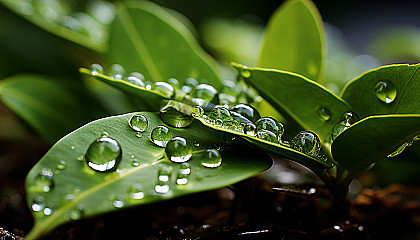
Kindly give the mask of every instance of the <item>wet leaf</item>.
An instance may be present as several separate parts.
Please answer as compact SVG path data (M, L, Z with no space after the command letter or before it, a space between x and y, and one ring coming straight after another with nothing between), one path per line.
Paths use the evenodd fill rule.
M316 7L311 1L305 0L289 0L279 7L270 19L264 34L258 66L261 67L278 69L298 73L311 79L317 81L322 81L325 61L325 36L322 19Z
M395 114L391 115L379 115L367 117L356 123L340 134L333 142L331 148L334 159L345 168L351 170L361 170L370 164L386 157L400 146L420 133L420 114Z
M57 79L40 75L26 74L22 74L3 79L0 83L0 99L10 108L28 123L46 139L53 143L69 132L94 119L100 116L99 111L101 108L89 94L81 88L74 89L70 81L63 82Z
M402 114L420 113L420 100L419 96L420 90L420 64L412 65L404 64L384 66L367 72L352 81L343 89L342 98L347 101L361 118L372 115L397 113Z
M122 65L129 73L134 71L142 73L147 81L157 82L158 81L166 81L170 78L176 78L181 81L190 77L195 78L200 82L205 83L209 83L218 89L221 85L221 81L217 71L217 66L213 60L206 54L186 27L175 17L170 14L165 10L150 2L144 1L140 2L133 2L121 3L117 5L117 16L112 26L109 45L109 59L111 63L117 63Z
M321 85L300 75L284 71L260 68L252 68L237 64L232 64L250 85L254 87L259 93L266 100L288 119L298 124L302 129L314 131L320 138L323 143L330 142L331 135L331 131L336 123L340 121L343 113L351 111L351 107L344 101Z
M269 168L272 163L270 158L259 151L240 148L230 148L223 144L223 133L208 128L195 121L187 128L169 128L173 137L182 136L191 144L195 141L199 142L199 147L193 146L194 153L187 163L191 166L187 184L177 184L176 180L182 164L170 162L164 155L165 149L155 145L149 138L153 128L159 125L163 125L157 113L141 112L148 120L148 127L141 137L136 136L136 132L131 129L128 122L135 113L115 116L94 121L76 130L60 140L50 150L33 168L27 176L26 185L28 204L30 208L37 210L34 214L35 226L26 239L36 239L50 231L61 224L69 221L73 218L82 218L143 204L156 202L196 192L218 188L228 185L257 174ZM90 144L98 138L104 131L108 136L118 142L122 150L122 157L116 171L106 172L98 172L90 168L85 161L80 161L85 154ZM201 166L202 151L216 143L221 147L220 151L223 161L221 167L209 168ZM167 179L169 188L167 193L157 193L155 189L158 179L158 171L163 166L173 168L172 173ZM137 194L140 190L143 194L131 195L133 186ZM43 181L37 181L41 172ZM61 168L64 160L66 168ZM50 178L54 184L48 183Z

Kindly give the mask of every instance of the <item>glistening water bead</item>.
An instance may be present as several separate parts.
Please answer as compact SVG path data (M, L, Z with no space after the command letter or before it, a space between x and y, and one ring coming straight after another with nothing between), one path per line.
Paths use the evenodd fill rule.
M169 84L165 82L155 82L152 86L152 90L154 90L162 94L167 98L171 98L174 97L175 93L175 90L172 85Z
M207 149L202 155L201 165L208 168L215 168L221 166L222 162L222 158L220 152L216 149Z
M315 133L308 131L302 131L297 134L291 141L290 145L293 149L308 155L315 157L317 157L320 151L321 147L320 139L319 138Z
M103 172L112 171L116 169L121 159L122 150L118 142L114 139L110 137L106 136L102 136L94 141L89 147L85 155L85 158L88 166L92 169L99 172Z
M397 93L396 89L393 83L387 80L384 80L379 82L375 85L374 89L376 96L379 100L385 103L392 103L396 97Z
M35 178L35 185L40 188L43 192L49 192L54 186L53 173L50 169L44 168L38 173L38 174Z
M103 67L99 64L95 63L91 65L90 70L90 71L92 75L103 74Z
M166 154L172 162L179 163L181 163L189 161L192 156L192 147L188 144L186 139L182 137L173 137L168 143L165 149Z
M141 133L145 131L148 125L148 121L146 117L143 115L136 114L131 117L129 121L129 125L134 131L139 132Z
M217 90L212 86L207 84L198 84L192 91L192 101L196 103L197 105L202 106L212 101L212 100L215 96L217 94Z
M170 166L166 165L162 165L159 169L158 172L157 182L155 186L155 190L156 192L161 194L168 193L170 189L170 187L169 182L172 174L173 168Z
M273 133L280 138L282 135L284 131L284 128L282 124L273 118L269 117L265 117L261 118L255 122L256 130L256 132L258 132L262 130L267 130Z
M171 140L172 136L172 135L168 127L161 125L158 126L152 130L150 137L151 141L156 145L160 147L166 147L169 141Z
M326 121L330 120L331 116L331 111L329 109L325 108L319 108L317 112L319 116L322 120Z
M232 112L234 112L247 119L251 122L253 123L260 119L261 117L259 113L254 107L244 104L238 104L230 108L231 113Z

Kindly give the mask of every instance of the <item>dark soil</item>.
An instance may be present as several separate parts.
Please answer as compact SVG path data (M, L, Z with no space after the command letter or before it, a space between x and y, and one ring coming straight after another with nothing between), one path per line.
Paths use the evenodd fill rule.
M45 239L159 239L330 239L420 239L420 189L406 186L394 185L384 189L363 189L356 199L351 203L349 215L339 220L330 221L334 211L329 210L330 202L328 191L318 187L314 195L273 191L273 188L282 187L280 183L271 180L270 174L264 174L222 189L195 194L162 202L120 211L86 219L65 224L48 235ZM0 142L0 218L0 239L17 239L26 235L32 227L33 220L25 201L24 180L27 173L50 147L36 136L15 142ZM276 160L276 166L283 166L288 161ZM307 189L314 186L300 184L299 186ZM276 167L272 171L277 171Z

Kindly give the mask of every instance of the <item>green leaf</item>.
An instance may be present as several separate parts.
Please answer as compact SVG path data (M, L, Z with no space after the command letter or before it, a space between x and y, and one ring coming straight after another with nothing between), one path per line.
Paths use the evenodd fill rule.
M394 115L381 115L368 117L356 123L337 136L331 147L333 157L340 165L349 170L360 170L368 165L386 157L404 143L411 140L413 137L420 133L420 114L396 114Z
M121 64L128 72L136 71L142 73L147 81L165 81L172 77L182 81L188 77L196 78L199 82L208 83L217 88L221 87L221 81L217 71L217 66L211 57L206 54L186 27L175 17L151 2L143 1L139 2L134 2L120 3L117 7L117 16L112 26L109 45L109 62Z
M310 0L289 0L279 7L270 19L264 34L258 66L261 67L278 69L298 73L316 81L321 81L323 77L324 66L325 62L325 36L322 19L315 5Z
M3 79L0 83L0 98L4 103L33 127L38 132L47 140L54 142L69 132L86 123L100 116L101 109L93 99L89 98L88 94L81 88L74 89L74 83L60 81L54 78L38 75L22 74Z
M264 99L265 99L289 120L296 122L302 129L314 131L320 138L323 143L330 142L331 135L331 131L335 124L339 122L342 116L345 112L351 111L351 107L344 101L321 85L302 76L297 74L284 71L259 68L252 68L237 64L232 64L240 73L250 85L254 87ZM320 115L321 109L325 109L324 112L329 114ZM289 131L286 126L285 132Z
M420 100L419 96L420 88L420 64L413 65L404 64L394 65L384 66L367 72L347 84L342 93L342 98L349 103L361 118L372 115L383 114L402 113L406 114L415 113L420 113ZM386 94L388 90L389 99L387 103L378 98L376 90L375 89L380 82L384 82L387 83L387 89L382 93ZM396 96L392 94L394 88Z
M177 174L181 164L171 162L164 157L165 150L153 144L149 139L152 129L158 125L164 125L157 113L141 112L148 120L148 127L141 137L137 137L135 132L130 128L128 122L133 113L105 118L90 123L69 134L54 145L46 155L31 170L26 179L27 203L32 208L33 200L40 196L44 197L44 208L52 209L52 215L45 216L45 211L34 212L35 224L32 231L25 239L37 239L61 224L70 221L70 218L87 217L143 204L155 202L197 192L218 188L234 183L257 174L269 168L272 163L271 159L261 151L223 146L223 133L208 128L195 121L187 128L169 128L173 136L182 136L191 144L195 141L199 141L200 147L194 147L195 152L189 161L191 172L186 185L176 185ZM122 153L122 158L117 170L112 172L97 172L88 167L86 162L77 160L79 156L84 156L90 144L98 138L104 130L121 145ZM201 156L200 151L210 148L216 143L220 145L223 160L222 165L216 168L206 168L201 165ZM173 167L173 171L169 181L170 191L164 195L155 192L159 168L163 165ZM53 177L54 184L48 192L42 192L37 184L36 178L40 172L48 169L53 172ZM140 199L132 199L129 195L129 190L132 184L142 184L144 197ZM132 166L132 161L137 159L141 165L136 167ZM57 168L57 164L64 164L59 161L65 161L65 169Z
M270 153L276 155L281 156L301 164L311 169L322 169L334 167L334 163L329 159L323 160L324 159L314 157L295 150L289 147L274 143L263 140L256 137L251 136L237 130L233 130L228 128L220 128L214 125L209 123L205 118L196 118L204 125L210 128L236 136L240 137L245 140L245 142L252 146Z

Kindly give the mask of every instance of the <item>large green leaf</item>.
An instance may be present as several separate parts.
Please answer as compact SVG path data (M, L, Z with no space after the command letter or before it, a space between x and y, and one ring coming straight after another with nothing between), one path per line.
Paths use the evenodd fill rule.
M134 2L121 3L117 5L117 16L112 26L109 45L109 59L111 63L118 63L125 67L127 72L134 71L141 72L145 77L147 81L165 81L172 77L182 81L187 78L191 77L205 83L209 83L218 88L222 85L217 72L217 66L213 60L206 54L186 27L176 18L156 5L146 1Z
M130 128L128 122L133 113L105 118L90 123L69 134L54 145L51 149L29 173L26 180L27 202L32 209L40 210L38 206L33 206L34 200L39 200L39 196L44 197L43 206L44 210L34 212L35 226L26 239L36 239L63 223L71 221L71 218L86 217L143 204L150 203L201 191L222 187L255 175L269 168L272 163L271 159L262 152L243 148L234 148L223 144L223 133L210 129L195 121L188 128L169 128L173 136L184 136L191 145L195 141L199 142L199 147L193 146L195 152L189 162L191 171L187 184L181 185L176 184L177 175L181 164L171 162L164 157L165 150L153 144L149 139L152 129L158 125L164 125L157 113L141 112L148 120L148 127L141 137L136 136L135 132ZM100 136L102 132L106 132L121 145L122 153L122 158L117 170L112 172L97 172L88 167L85 161L80 161L91 143ZM201 165L201 157L200 150L211 148L217 143L221 149L222 165L216 168L206 168ZM155 192L160 167L166 165L174 168L169 182L170 190L166 194ZM37 182L39 174L43 171L53 171L52 179L54 183L48 192L42 192ZM133 184L142 184L144 196L134 199L130 198L130 189ZM133 167L132 162L138 160L139 166Z
M74 88L74 84L49 77L39 75L25 74L17 75L4 79L0 83L0 99L10 108L26 121L47 140L54 142L69 132L94 119L100 116L102 108L81 88Z
M360 168L366 167L370 164L386 157L404 143L411 140L413 137L420 133L420 114L395 114L393 115L381 115L368 117L358 122L347 129L339 135L337 137L332 144L331 148L334 159L345 168L351 170L356 169L361 170Z
M420 88L420 64L413 65L403 64L393 65L385 66L369 71L352 81L343 89L342 98L350 104L360 117L364 117L372 115L398 113L420 113L420 100L419 96ZM384 82L388 85L381 96L386 99L386 94L389 94L388 100L380 100L375 89L380 82Z
M325 59L325 36L322 19L315 5L310 0L289 0L279 7L270 19L263 38L258 66L261 67L278 69L298 73L316 81L322 81Z
M321 85L302 76L297 74L279 70L246 67L238 64L233 64L248 83L256 89L264 99L265 99L287 118L299 124L302 129L314 131L320 138L323 143L330 142L331 131L335 124L339 122L342 116L345 112L351 111L351 107L345 102ZM286 127L285 132L289 130Z

